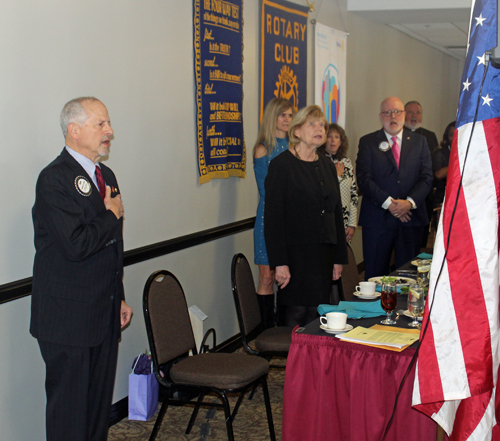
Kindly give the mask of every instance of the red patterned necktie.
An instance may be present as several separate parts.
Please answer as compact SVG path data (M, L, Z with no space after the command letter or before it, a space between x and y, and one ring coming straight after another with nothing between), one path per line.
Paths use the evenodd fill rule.
M393 155L397 165L397 166L399 170L400 158L400 150L397 140L398 142L398 138L397 137L393 137L391 138L393 142L392 149Z
M99 192L103 200L105 197L106 190L105 186L105 183L100 167L96 165L95 171Z

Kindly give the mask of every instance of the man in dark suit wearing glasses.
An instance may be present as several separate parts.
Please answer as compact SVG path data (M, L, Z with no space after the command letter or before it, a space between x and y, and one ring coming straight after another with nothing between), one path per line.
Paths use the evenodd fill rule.
M425 199L430 190L433 178L431 159L426 139L422 136L404 128L405 114L403 103L397 97L388 97L381 104L379 117L383 128L360 138L358 155L356 163L356 171L359 189L363 194L359 222L362 227L363 252L365 264L365 278L388 275L392 253L394 249L396 267L401 266L419 253L423 227L428 221Z
M33 276L32 307L30 332L37 338L46 367L46 432L48 441L103 441L107 439L108 422L116 368L118 344L121 329L129 323L133 311L124 301L123 278L123 246L122 229L124 209L118 185L114 173L98 160L108 156L113 132L107 110L103 103L91 97L73 99L65 105L61 114L61 123L66 145L61 154L40 173L36 187L36 200L32 210L36 251Z

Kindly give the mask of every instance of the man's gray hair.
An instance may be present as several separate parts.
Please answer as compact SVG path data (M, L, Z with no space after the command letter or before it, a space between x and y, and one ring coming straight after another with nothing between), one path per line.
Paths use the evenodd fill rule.
M86 101L99 101L93 97L80 97L72 100L65 104L61 113L60 118L60 122L64 137L66 138L68 131L68 127L70 123L77 123L80 127L84 125L89 116L88 116L82 103Z
M415 100L411 101L410 101L405 104L405 110L407 106L413 104L417 104L420 108L422 111L422 107L421 105L418 101Z

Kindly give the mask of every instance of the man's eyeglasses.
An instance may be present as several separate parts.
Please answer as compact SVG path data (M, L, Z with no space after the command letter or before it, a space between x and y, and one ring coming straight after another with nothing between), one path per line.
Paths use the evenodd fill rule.
M395 109L397 110L393 110L385 111L381 112L382 115L387 118L391 118L393 114L396 117L403 114L406 111Z
M420 111L406 111L407 114L414 115L422 115L422 112Z

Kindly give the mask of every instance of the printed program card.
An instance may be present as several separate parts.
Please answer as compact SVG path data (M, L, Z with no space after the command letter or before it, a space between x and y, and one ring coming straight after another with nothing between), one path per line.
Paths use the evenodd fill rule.
M340 334L335 336L343 341L365 344L380 347L385 347L403 349L409 346L419 339L420 331L415 329L394 328L390 328L383 326L376 325L371 328L356 327L355 329L344 334Z

